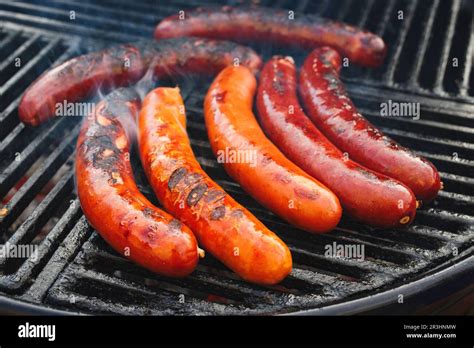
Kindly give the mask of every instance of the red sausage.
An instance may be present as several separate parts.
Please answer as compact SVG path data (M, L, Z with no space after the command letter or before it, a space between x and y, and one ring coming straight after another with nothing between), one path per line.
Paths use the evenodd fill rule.
M83 212L91 224L104 239L118 252L144 267L160 274L175 277L186 276L194 270L198 261L198 248L195 238L190 229L174 218L148 201L140 192L135 183L129 159L131 137L126 131L133 128L133 124L139 108L139 98L127 92L118 92L97 104L93 113L85 120L77 143L76 168L77 190ZM130 129L124 126L131 122Z
M433 164L392 140L380 132L359 113L349 98L339 77L339 72L341 65L340 55L333 49L326 47L314 50L306 59L300 73L299 86L303 103L310 118L328 139L341 150L348 153L352 159L368 168L400 181L410 188L420 200L429 201L435 198L441 186L439 174Z
M241 66L225 68L217 77L212 84L205 98L205 120L211 146L219 161L223 162L227 173L232 177L252 196L264 206L292 224L309 232L318 233L330 231L336 226L340 219L342 212L339 201L333 193L286 158L265 135L258 124L252 111L252 107L256 86L255 77L249 69Z
M57 106L65 101L69 103L79 101L92 95L100 88L103 92L113 87L124 86L137 82L149 70L153 72L154 78L168 77L177 74L187 74L191 73L210 74L216 73L226 66L236 63L245 65L254 70L258 69L261 64L260 58L252 49L229 42L192 38L182 38L152 42L142 41L135 44L125 44L111 47L103 51L91 53L77 57L47 71L31 84L23 96L19 106L19 118L27 125L36 126L55 116Z
M336 22L313 15L293 14L287 10L258 7L224 7L199 8L194 10L182 12L164 19L157 25L154 35L157 40L167 38L189 36L196 36L230 40L245 43L250 42L273 43L302 48L310 50L323 45L332 46L356 64L373 67L379 66L383 61L386 54L386 45L380 37L374 34L343 23Z
M185 223L191 228L204 248L246 280L261 284L275 284L282 280L291 270L292 265L291 254L287 246L246 209L234 200L204 172L195 158L186 131L186 122L183 103L178 88L159 88L147 94L139 118L139 150L145 172L159 200L168 211Z
M288 158L309 174L320 181L333 191L340 200L345 212L360 221L379 227L394 227L406 225L413 220L416 210L416 198L409 188L390 178L372 171L350 160L321 133L304 113L298 101L296 82L296 69L292 58L273 57L264 67L261 73L256 101L260 124L268 136Z

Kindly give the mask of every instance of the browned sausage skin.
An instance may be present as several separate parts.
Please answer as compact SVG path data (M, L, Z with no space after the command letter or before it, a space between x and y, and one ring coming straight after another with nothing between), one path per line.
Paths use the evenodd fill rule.
M215 155L219 158L224 152L244 153L254 160L223 161L224 167L229 175L235 179L246 191L258 201L279 216L296 226L309 232L320 233L332 230L339 222L341 215L341 206L336 196L322 184L307 174L284 156L264 134L259 125L252 111L252 107L256 86L256 79L250 70L242 66L237 67L231 66L223 70L216 78L209 89L205 99L205 121L211 146Z
M77 143L76 168L77 190L82 209L89 222L106 241L122 255L126 256L138 264L157 273L174 277L186 276L194 270L198 261L198 248L195 238L189 228L162 210L151 204L140 192L135 183L129 159L131 136L126 132L125 124L134 121L139 109L139 97L128 91L124 92L118 91L97 104L93 113L85 120Z
M168 38L187 36L195 36L236 41L244 43L257 41L263 43L272 42L280 45L295 46L310 50L320 46L327 45L335 48L354 63L372 67L380 66L386 54L386 45L380 37L374 34L346 24L329 20L313 15L292 14L291 11L261 7L247 7L243 6L235 7L225 6L221 7L200 8L182 12L164 19L157 25L154 35L157 40Z
M339 71L341 67L341 59L339 54L334 50L328 47L315 49L306 59L300 73L299 86L303 103L308 115L325 136L341 150L348 153L351 159L377 172L384 174L401 182L410 188L420 200L429 201L435 198L441 186L439 174L433 164L392 140L383 134L360 114L348 96L342 83L339 78Z
M260 58L252 49L229 42L194 38L180 38L152 42L144 41L133 44L125 44L111 47L102 51L91 53L74 58L45 72L35 81L30 85L23 96L19 106L19 118L27 125L36 126L54 117L58 103L79 101L92 95L100 88L104 92L111 88L129 85L138 81L149 70L153 72L154 79L181 74L197 73L202 74L212 74L216 73L226 66L236 63L245 65L254 70L258 69L261 64Z
M411 190L400 183L390 178L372 171L350 160L324 136L304 113L298 101L297 94L296 69L293 60L289 57L282 57L276 56L266 63L260 75L257 97L257 107L260 124L273 143L291 160L312 176L319 180L335 193L340 200L345 212L360 221L379 227L394 227L405 226L414 219L416 208L416 199Z
M157 88L146 96L139 118L139 150L145 172L158 198L166 210L178 218L191 228L203 247L244 279L259 284L274 284L279 282L291 271L292 261L289 249L274 233L270 231L254 216L246 209L234 200L202 170L193 153L186 131L186 125L183 101L177 88Z

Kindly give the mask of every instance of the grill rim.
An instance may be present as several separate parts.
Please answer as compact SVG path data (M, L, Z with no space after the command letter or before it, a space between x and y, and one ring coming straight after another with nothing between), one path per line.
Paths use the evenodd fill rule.
M474 273L474 255L470 255L474 248L470 248L465 251L460 260L450 260L446 262L452 264L444 269L445 264L439 265L440 271L427 276L423 276L419 279L404 285L371 295L348 301L323 307L286 313L277 313L278 316L344 315L350 315L363 314L375 309L380 310L393 304L393 299L403 290L404 297L418 297L438 285L443 285L447 284L447 276L451 282L454 278L462 280L465 273ZM0 308L6 311L11 310L14 314L31 315L83 315L87 316L92 314L79 311L66 310L53 308L47 306L30 303L17 298L10 298L2 295L0 298ZM469 283L468 278L464 278L466 284Z
M369 296L365 296L360 298L324 307L298 311L286 314L287 315L351 315L362 314L371 310L380 310L393 304L393 300L403 290L404 298L408 297L421 296L422 293L427 292L437 285L443 285L447 284L447 277L461 279L465 273L474 273L474 255L471 256L473 248L466 250L468 253L463 260L451 260L447 263L454 263L450 266L443 268L443 264L438 266L442 269L435 273L423 276L413 282ZM469 280L464 283L468 284Z

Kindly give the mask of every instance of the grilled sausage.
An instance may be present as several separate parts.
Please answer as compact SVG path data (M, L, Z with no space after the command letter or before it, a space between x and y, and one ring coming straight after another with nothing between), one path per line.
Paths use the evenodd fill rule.
M409 188L390 178L372 171L350 160L321 133L304 113L298 101L296 81L296 69L292 57L273 57L264 67L260 75L256 105L261 126L274 144L291 160L309 174L320 181L333 191L340 200L345 212L360 221L379 227L395 227L405 225L412 221L415 215L416 207L416 198Z
M341 209L340 204L336 196L322 184L305 173L298 167L287 159L266 137L258 124L252 111L252 107L256 86L256 79L249 69L241 66L225 68L216 78L209 89L205 99L205 120L212 149L217 158L222 158L224 153L233 154L238 159L241 153L248 155L236 161L229 157L227 161L223 161L227 173L232 177L251 195L258 201L272 211L295 226L314 233L326 232L332 230L339 222L341 215Z
M328 47L315 49L306 59L300 73L300 91L304 106L310 118L328 139L341 150L348 153L353 160L366 167L400 181L411 189L419 200L429 201L435 198L441 186L439 174L435 167L427 160L416 155L411 151L401 146L383 134L364 118L358 111L348 96L342 83L339 78L339 72L341 65L340 55L334 50Z
M194 156L186 131L186 123L183 103L178 88L157 88L146 96L139 118L139 147L142 163L148 178L157 196L165 209L185 223L191 228L204 248L247 281L262 284L274 284L279 282L291 271L292 263L290 251L282 241L247 210L234 200L202 170Z
M127 256L136 263L155 272L172 277L186 276L195 269L198 259L198 248L195 238L190 229L168 214L150 203L140 192L135 183L129 159L131 136L129 130L133 129L135 117L139 108L139 98L128 92L117 92L96 105L95 109L84 122L77 144L76 163L77 190L82 209L89 222L108 243L121 254Z
M192 38L176 39L164 40L158 43L145 41L134 44L126 44L112 47L102 51L79 56L47 71L31 84L23 96L19 106L19 116L22 122L28 125L35 126L55 116L57 105L65 102L76 102L92 95L100 88L103 92L113 87L125 86L137 82L149 69L155 78L169 77L176 74L201 73L207 74L216 73L226 66L235 63L246 65L252 69L260 68L261 62L259 57L253 50L229 42Z
M279 45L294 46L310 50L323 45L332 46L356 64L373 67L379 66L383 61L386 54L386 45L380 37L374 34L346 24L329 20L313 15L303 15L291 13L291 11L259 7L225 7L200 8L190 11L182 12L164 19L155 28L154 37L158 39L187 36L195 36L230 40L245 43L255 41L265 43L272 42Z

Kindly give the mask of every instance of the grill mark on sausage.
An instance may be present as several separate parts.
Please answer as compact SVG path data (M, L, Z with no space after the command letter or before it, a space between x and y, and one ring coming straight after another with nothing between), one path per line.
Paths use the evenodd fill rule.
M157 219L155 218L160 218L164 217L160 214L159 214L157 210L147 207L143 209L142 212L145 217L151 217Z
M187 172L186 168L182 167L173 171L168 182L168 188L171 190L180 182L187 173Z
M238 208L233 210L232 210L230 214L233 217L238 219L243 217L244 215L244 211L242 209Z
M226 212L225 204L220 206L216 207L212 210L210 217L211 217L211 220L218 220L224 217Z
M188 206L192 206L196 205L206 192L207 190L207 185L203 183L199 184L191 190L188 196L186 201L187 201Z
M207 192L205 198L205 202L209 204L210 205L212 205L221 200L226 196L226 193L224 191L214 188L210 188Z
M169 223L169 226L171 230L179 230L181 229L183 225L180 221L176 219L172 219Z

